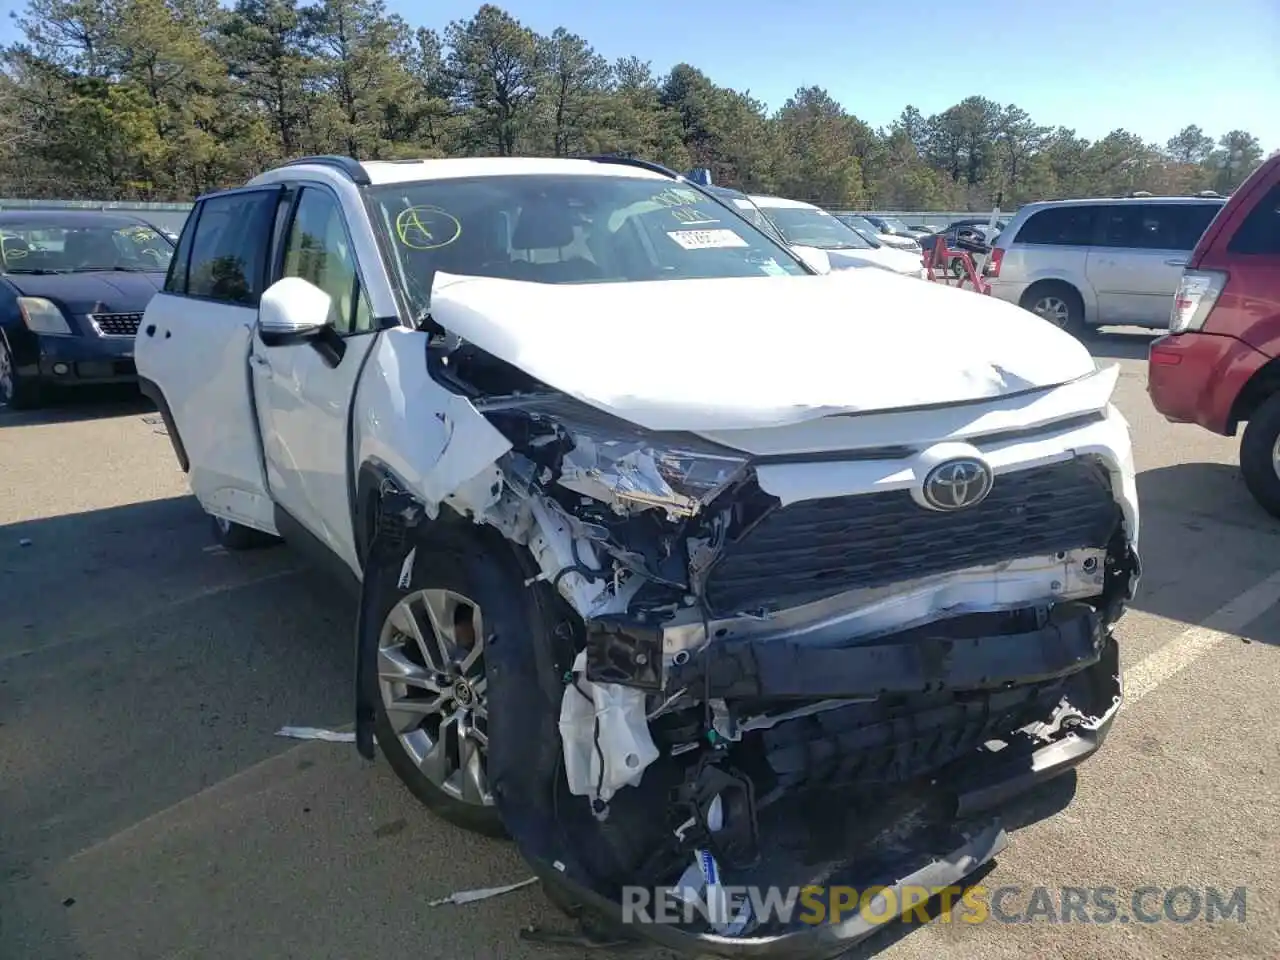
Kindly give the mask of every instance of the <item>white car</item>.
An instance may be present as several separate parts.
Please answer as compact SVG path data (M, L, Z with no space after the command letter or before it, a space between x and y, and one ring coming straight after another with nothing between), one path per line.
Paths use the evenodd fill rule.
M877 246L875 241L864 236L828 212L810 203L771 196L751 195L745 200L736 201L739 206L753 205L765 216L784 239L810 261L829 261L831 269L838 270L860 267L877 267L901 274L923 279L927 276L919 250L916 255L884 245ZM816 258L810 251L818 251Z
M357 749L371 759L379 751L422 803L462 826L512 837L558 903L689 955L824 957L876 930L876 924L820 924L731 904L715 873L744 886L879 882L890 868L901 890L958 883L1006 845L996 813L1009 798L1081 762L1099 747L1121 703L1117 645L1111 631L1136 586L1138 515L1128 425L1110 403L1119 368L1098 369L1081 343L1010 304L868 269L820 276L712 194L663 168L633 160L496 158L369 162L330 157L299 160L196 202L163 289L149 304L135 342L138 371L217 537L229 549L286 541L330 567L359 594L355 648ZM666 896L687 896L710 916L691 925L652 921ZM390 868L430 869L419 849ZM892 834L892 851L868 844Z
M894 249L918 255L923 254L922 237L901 236L882 229L870 219L860 215L843 214L838 217L842 222L869 239Z

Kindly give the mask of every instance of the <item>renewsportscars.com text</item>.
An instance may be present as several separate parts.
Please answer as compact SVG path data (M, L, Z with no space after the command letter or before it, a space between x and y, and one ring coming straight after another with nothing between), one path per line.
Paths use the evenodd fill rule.
M1232 922L1245 923L1247 891L1244 887L1139 886L1127 891L1113 887L975 886L868 888L841 887L770 888L722 886L723 897L701 897L679 902L664 891L632 886L623 889L624 921L631 923L660 923L729 922L747 901L755 918L783 923L838 924L860 915L866 922L885 923L900 918L909 923L1047 923L1074 924Z

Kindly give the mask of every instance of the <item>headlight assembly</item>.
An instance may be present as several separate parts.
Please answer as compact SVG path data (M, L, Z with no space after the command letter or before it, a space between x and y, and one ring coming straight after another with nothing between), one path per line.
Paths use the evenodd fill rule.
M564 427L575 440L575 449L565 457L561 481L564 486L581 488L581 481L602 486L621 503L659 507L671 515L685 517L694 515L746 469L745 457L693 449L688 444L672 445L661 441L619 440L594 433L580 425L565 423Z
M540 397L488 404L478 403L477 408L487 412L523 412L529 416L556 426L574 445L563 457L559 482L562 486L618 506L657 507L673 517L692 517L747 470L747 456L686 435L657 435L567 397Z
M50 300L38 297L18 297L18 304L26 327L33 333L49 335L72 335L72 330L62 310Z

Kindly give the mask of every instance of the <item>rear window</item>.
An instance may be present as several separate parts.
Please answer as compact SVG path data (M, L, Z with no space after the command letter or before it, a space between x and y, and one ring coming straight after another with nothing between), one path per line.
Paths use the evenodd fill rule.
M1121 248L1169 250L1192 250L1222 204L1160 204L1124 204L1104 208L1102 246Z
M1073 205L1048 208L1033 214L1021 228L1014 239L1019 243L1055 245L1069 245L1084 246L1092 244L1096 219L1097 207Z
M1277 182L1252 209L1230 240L1227 249L1230 253L1253 255L1280 254L1280 182Z

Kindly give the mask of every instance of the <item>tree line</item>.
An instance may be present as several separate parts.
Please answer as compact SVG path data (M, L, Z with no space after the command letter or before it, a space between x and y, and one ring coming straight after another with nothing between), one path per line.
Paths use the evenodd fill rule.
M484 155L632 154L683 170L709 167L715 182L849 209L985 209L1052 197L1115 195L1143 189L1155 193L1229 192L1262 160L1261 145L1247 130L1227 130L1216 139L1191 123L1161 146L1120 128L1093 142L1070 129L1042 124L1019 107L974 95L933 116L908 105L888 128L874 129L819 86L801 87L775 112L748 93L718 85L695 65L680 63L664 75L634 55L611 62L565 27L542 36L490 3L439 30L412 26L377 0L237 0L228 9L214 0L32 0L15 18L23 39L0 50L0 197L186 200L213 188L233 185L288 157L338 152L366 159Z

